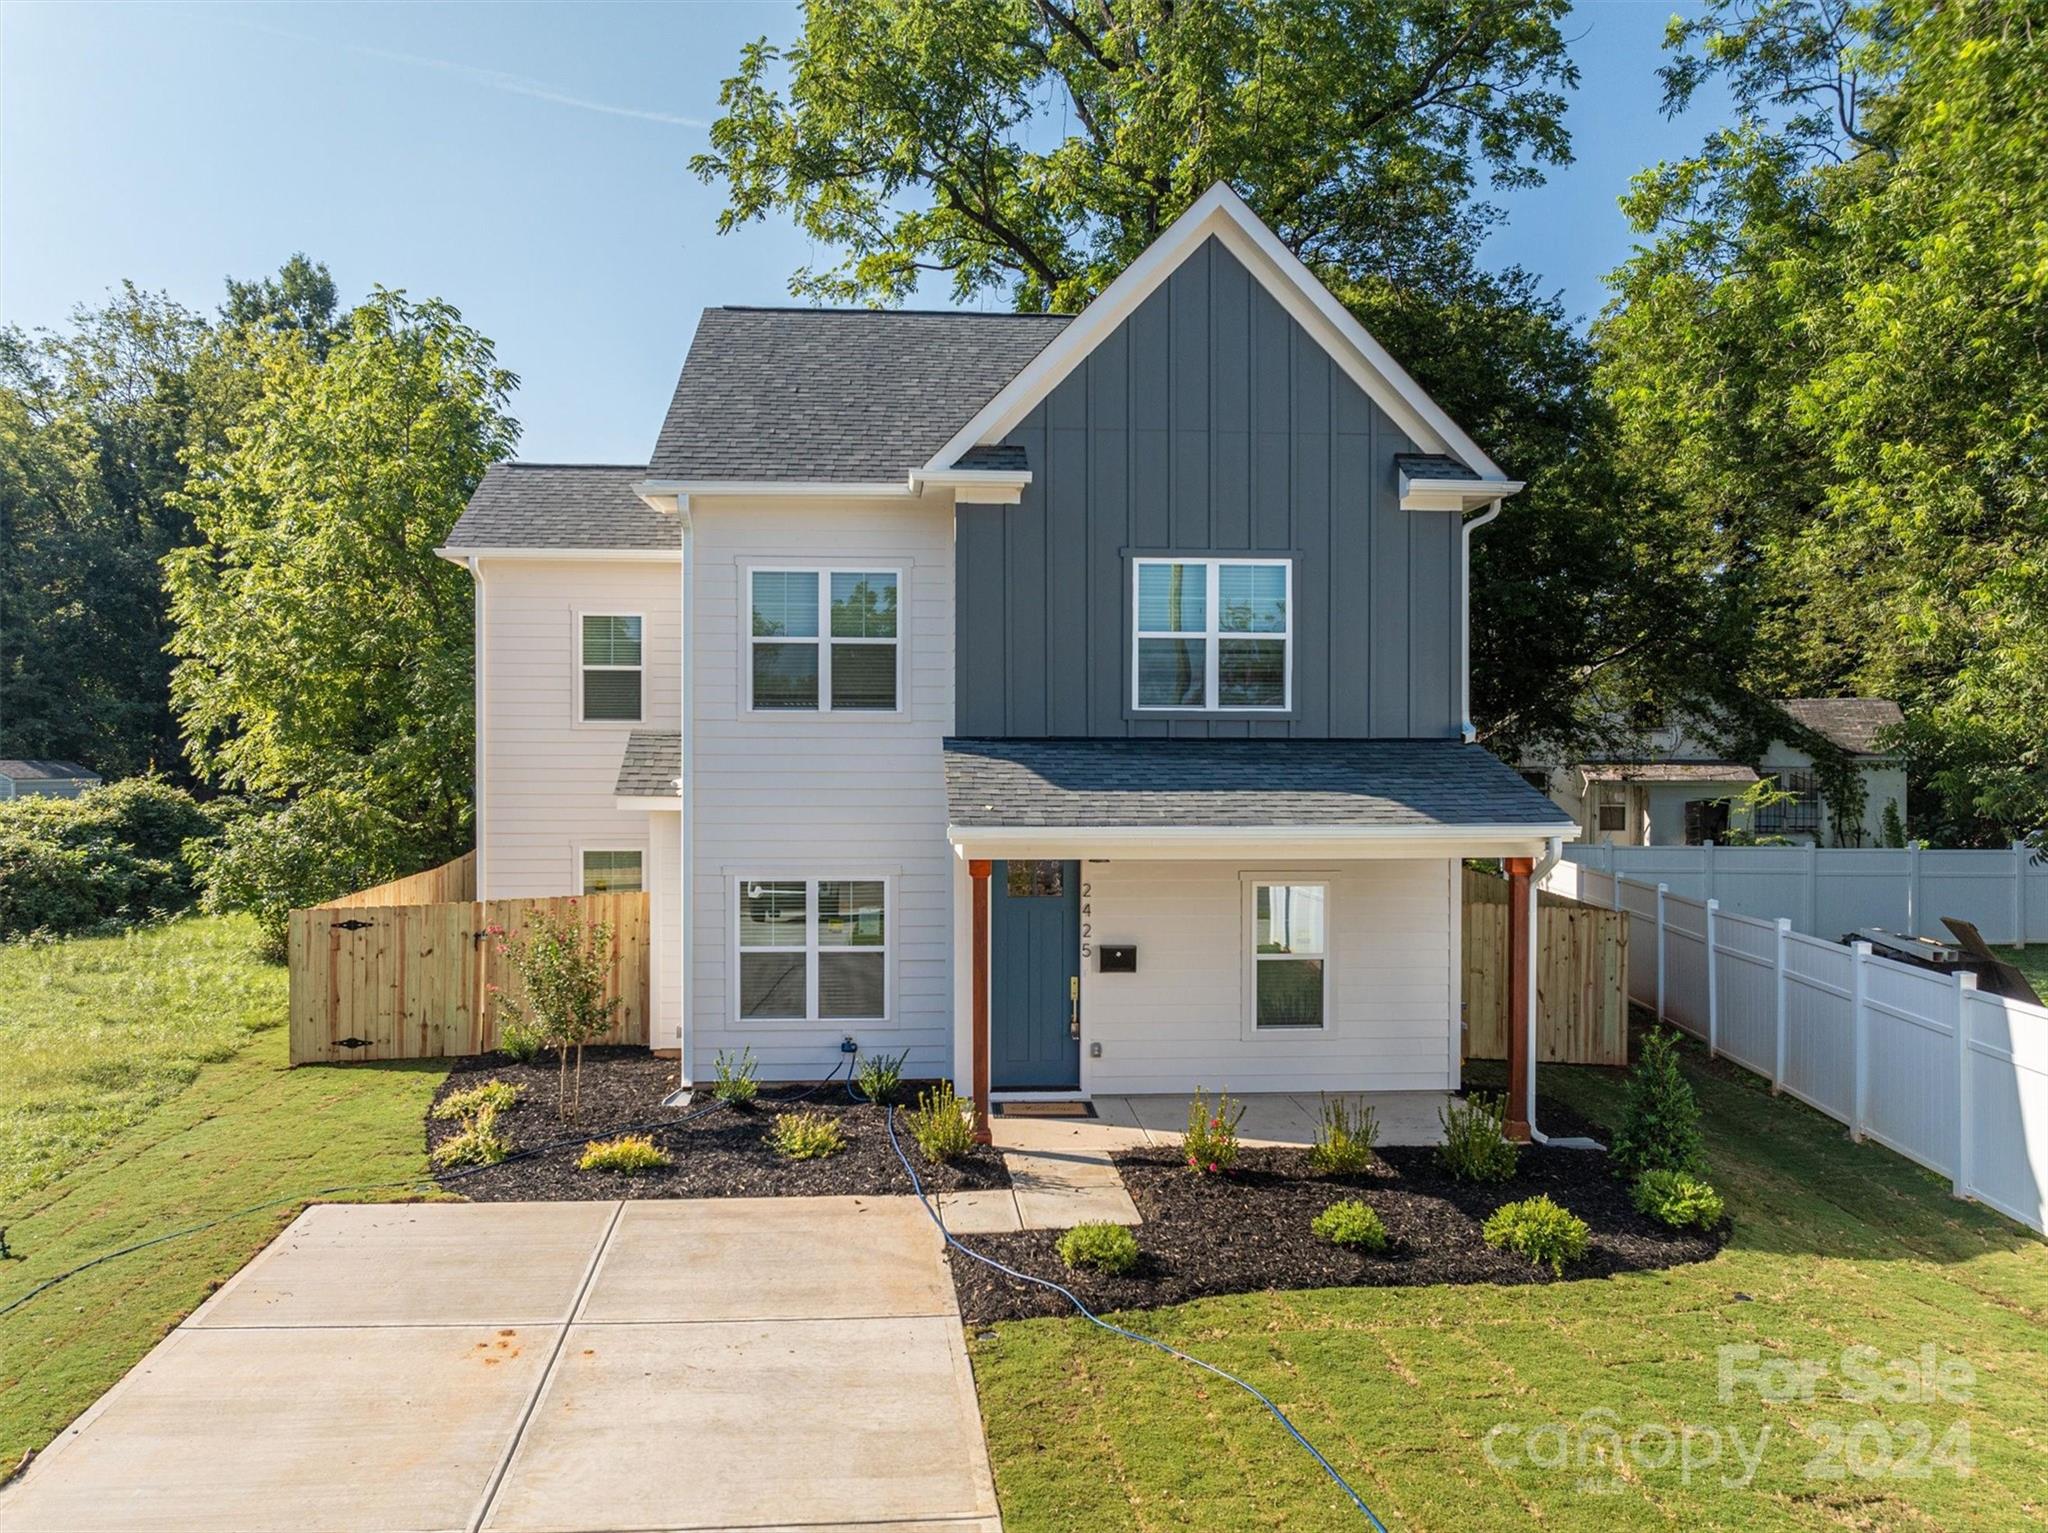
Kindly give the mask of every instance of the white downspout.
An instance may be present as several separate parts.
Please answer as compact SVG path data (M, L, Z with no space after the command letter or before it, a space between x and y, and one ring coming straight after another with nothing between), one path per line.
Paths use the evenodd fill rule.
M487 859L486 812L488 793L486 736L488 695L486 668L488 664L486 594L481 558L473 554L465 560L473 579L473 779L474 895L477 900L487 899L490 886Z
M1486 512L1462 523L1462 565L1460 597L1461 673L1461 730L1464 741L1469 744L1476 740L1476 728L1472 720L1471 697L1471 663L1470 607L1472 534L1498 517L1503 507L1503 499L1495 498Z

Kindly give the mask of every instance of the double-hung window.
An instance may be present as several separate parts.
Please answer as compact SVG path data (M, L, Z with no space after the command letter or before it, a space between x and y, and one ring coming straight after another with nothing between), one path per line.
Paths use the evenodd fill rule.
M1254 1026L1258 1030L1319 1029L1326 1025L1327 996L1328 884L1255 881L1252 886L1252 946Z
M890 953L886 881L878 879L813 879L779 876L737 880L737 906L739 970L738 1013L740 1020L884 1020L888 1014Z
M585 614L579 616L579 717L585 722L640 723L643 717L643 618L638 615Z
M749 570L749 695L754 711L895 711L898 706L900 678L898 627L899 572L893 570L759 569Z
M1134 704L1137 709L1286 711L1291 705L1291 561L1283 559L1190 559L1142 558L1135 560Z
M587 848L581 852L582 891L585 895L636 893L643 891L643 854L638 850L603 850Z

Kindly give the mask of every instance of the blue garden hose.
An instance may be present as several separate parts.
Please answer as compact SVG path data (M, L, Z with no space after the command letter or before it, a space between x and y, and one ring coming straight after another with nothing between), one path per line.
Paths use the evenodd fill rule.
M1199 1368L1237 1387L1261 1403L1338 1487L1378 1533L1388 1533L1384 1525L1361 1496L1323 1454L1305 1436L1272 1399L1251 1384L1221 1368L1155 1338L1106 1321L1092 1311L1077 1295L1057 1282L1015 1269L967 1247L948 1230L925 1192L914 1166L903 1150L895 1131L895 1107L890 1105L885 1120L891 1146L909 1176L917 1198L947 1244L973 1260L1011 1278L1052 1291L1068 1301L1082 1317L1103 1330L1150 1347Z

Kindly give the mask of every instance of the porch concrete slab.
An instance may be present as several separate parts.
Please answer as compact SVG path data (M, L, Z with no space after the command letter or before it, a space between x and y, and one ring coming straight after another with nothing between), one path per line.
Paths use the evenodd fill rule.
M490 1480L548 1364L561 1327L519 1325L270 1329L179 1329L53 1443L18 1483L0 1490L0 1528L13 1533L193 1533L223 1529L332 1533L463 1530L481 1510Z
M551 1533L563 1529L714 1530L847 1523L868 1527L998 1516L957 1315L877 1319L573 1325L483 1526L499 1533Z
M832 1197L639 1201L627 1203L577 1318L584 1322L699 1321L802 1318L815 1320L883 1316L958 1315L954 1292L941 1255L942 1236L914 1197Z
M1054 1153L1035 1151L1005 1151L1005 1157L1023 1229L1065 1229L1084 1222L1135 1224L1143 1222L1106 1151L1090 1154L1070 1149Z
M492 1324L515 1325L566 1321L617 1210L615 1202L317 1205L307 1210L186 1322L188 1328L307 1326Z
M939 1193L936 1199L938 1211L948 1230L955 1235L1017 1232L1023 1228L1014 1192L1011 1188Z
M1006 1152L1014 1150L1050 1153L1074 1150L1094 1157L1113 1149L1142 1147L1149 1142L1146 1132L1126 1108L1118 1114L1123 1098L1098 1098L1093 1101L1099 1115L1094 1118L1042 1118L993 1116L990 1121L991 1137L995 1147Z

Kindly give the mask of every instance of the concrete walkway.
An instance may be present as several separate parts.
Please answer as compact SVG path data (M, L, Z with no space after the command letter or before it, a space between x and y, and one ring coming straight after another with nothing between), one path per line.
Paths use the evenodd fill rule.
M616 1530L860 1529L867 1533L991 1533L1000 1525L960 1322L937 1231L909 1197L316 1207L306 1212L76 1422L0 1498L0 1529L12 1533L214 1533L224 1529L311 1533L612 1533Z
M1186 1126L1189 1098L1178 1095L1114 1095L1094 1097L1095 1118L994 1114L990 1125L995 1146L1002 1151L1012 1188L940 1194L939 1207L949 1230L958 1235L1069 1228L1085 1221L1136 1225L1143 1221L1110 1157L1114 1150L1178 1145ZM1298 1147L1314 1142L1322 1104L1313 1094L1259 1093L1235 1098L1246 1108L1238 1126L1241 1143L1250 1147ZM1442 1126L1437 1114L1449 1095L1438 1090L1347 1094L1347 1100L1374 1109L1381 1145L1434 1145L1442 1140Z

